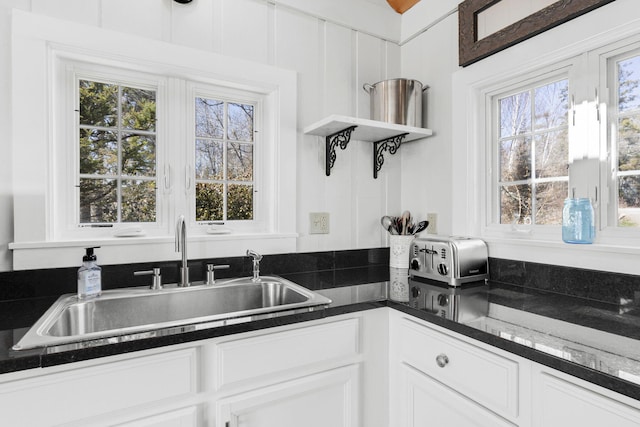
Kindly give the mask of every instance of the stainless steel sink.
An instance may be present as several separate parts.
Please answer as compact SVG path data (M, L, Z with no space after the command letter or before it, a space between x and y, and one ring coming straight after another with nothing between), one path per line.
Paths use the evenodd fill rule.
M242 318L254 319L311 310L329 305L331 300L282 278L266 276L255 282L250 278L232 279L217 284L155 290L136 288L105 291L97 298L81 301L74 295L62 295L13 348L19 350L64 344L191 324Z

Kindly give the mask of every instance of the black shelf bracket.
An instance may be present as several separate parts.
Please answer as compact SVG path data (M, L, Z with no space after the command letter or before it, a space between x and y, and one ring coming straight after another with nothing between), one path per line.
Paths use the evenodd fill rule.
M346 149L351 137L352 131L358 126L352 126L325 137L325 147L326 153L325 162L326 176L330 176L331 169L334 165L336 158L336 146L339 146L342 150Z
M382 140L374 142L373 147L373 175L374 179L377 179L378 173L382 167L384 160L384 151L388 151L392 156L396 153L408 133L404 133L399 135Z

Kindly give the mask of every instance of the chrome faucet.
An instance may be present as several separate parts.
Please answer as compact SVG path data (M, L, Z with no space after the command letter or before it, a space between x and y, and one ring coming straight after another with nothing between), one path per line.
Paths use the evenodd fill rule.
M247 250L246 255L252 257L253 263L253 276L252 281L258 281L260 280L259 273L259 264L262 258L262 255L261 255L256 252L252 250Z
M187 253L187 237L186 224L184 215L180 215L177 221L175 235L175 252L181 252L182 258L182 264L180 270L180 281L177 286L186 287L190 286L189 279L189 273Z

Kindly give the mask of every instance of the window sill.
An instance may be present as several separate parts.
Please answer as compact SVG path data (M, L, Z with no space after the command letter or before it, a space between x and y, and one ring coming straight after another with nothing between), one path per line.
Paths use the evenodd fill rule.
M162 236L158 237L114 237L85 240L72 240L10 243L8 248L13 251L13 270L69 267L80 266L85 247L101 246L96 252L99 264L106 265L145 262L154 262L178 260L180 256L175 251L175 241L173 236ZM263 254L296 252L297 233L235 233L215 235L198 235L188 237L187 253L190 259L198 259L244 255L249 248Z
M516 238L488 236L483 237L489 248L489 257L511 259L548 264L559 265L595 270L640 275L640 247L636 246L618 245L597 242L593 244L568 244L558 240L544 240L532 238Z

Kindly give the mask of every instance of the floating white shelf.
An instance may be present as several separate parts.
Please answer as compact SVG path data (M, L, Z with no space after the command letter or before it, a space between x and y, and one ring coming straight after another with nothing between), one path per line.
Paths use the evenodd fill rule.
M433 132L429 129L402 125L339 115L331 115L305 128L303 133L325 137L326 147L326 175L330 176L330 171L334 164L336 157L335 149L338 144L341 149L345 149L351 139L362 141L373 142L373 174L375 179L384 161L383 151L387 151L391 154L395 154L402 143L411 141L431 136Z

